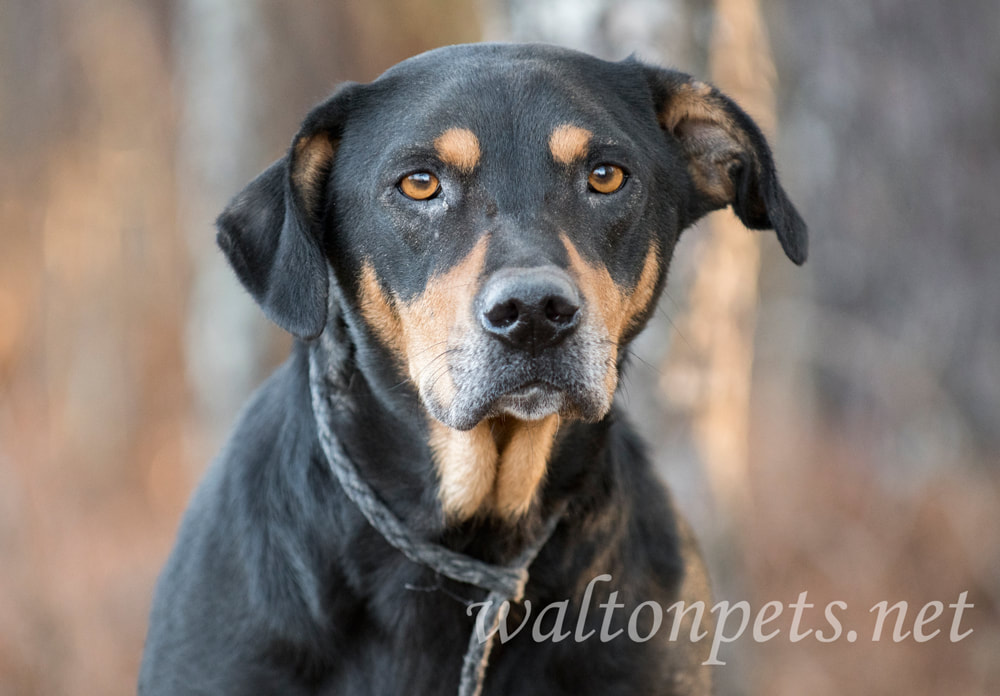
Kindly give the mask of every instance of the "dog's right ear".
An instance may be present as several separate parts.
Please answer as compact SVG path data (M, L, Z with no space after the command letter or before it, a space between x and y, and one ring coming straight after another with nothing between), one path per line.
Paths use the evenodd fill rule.
M242 283L272 321L299 338L312 340L322 332L326 322L328 290L328 275L323 236L327 185L338 143L345 126L351 103L360 85L349 84L340 88L330 99L316 107L306 119L285 157L273 164L234 197L217 221L217 241Z

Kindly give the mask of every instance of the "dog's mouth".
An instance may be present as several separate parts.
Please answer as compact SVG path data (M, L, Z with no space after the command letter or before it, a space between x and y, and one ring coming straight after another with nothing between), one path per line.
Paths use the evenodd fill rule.
M494 359L467 361L457 360L451 367L451 377L454 390L452 398L444 403L435 399L432 393L423 392L424 402L432 416L449 427L461 430L469 430L485 419L510 415L520 421L535 422L556 414L565 419L600 420L610 407L615 385L607 380L608 371L603 360L582 360L578 357L554 350L551 354L532 359Z
M565 399L564 391L543 380L532 380L500 395L492 404L489 410L488 416L494 416L509 415L523 421L536 421L547 417L562 410Z

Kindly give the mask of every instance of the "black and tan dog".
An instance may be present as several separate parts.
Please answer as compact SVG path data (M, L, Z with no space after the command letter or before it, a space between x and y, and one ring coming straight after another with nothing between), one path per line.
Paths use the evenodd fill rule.
M549 511L565 507L558 526L531 566L525 597L536 609L562 603L566 627L576 628L588 584L590 610L569 639L539 640L556 628L557 612L493 648L483 690L489 694L708 694L707 641L671 640L667 629L642 642L620 633L639 603L707 600L707 582L693 545L614 400L629 343L653 311L678 234L707 212L730 205L749 229L774 229L788 257L800 264L806 256L806 228L778 183L771 154L758 128L731 100L703 82L632 60L613 64L571 51L536 45L471 45L441 49L407 60L370 84L348 84L309 114L288 152L237 196L219 219L219 242L239 277L270 318L300 339L287 363L258 391L192 501L155 598L140 680L142 694L454 694L473 621L465 603L483 600L484 591L443 578L406 558L373 529L334 478L320 444L310 395L309 364L319 364L332 388L337 417L328 425L366 482L414 534L474 558L504 564L535 536ZM651 612L643 612L633 632L648 637ZM526 614L519 604L507 619L515 624ZM615 613L597 608L608 601L625 607Z

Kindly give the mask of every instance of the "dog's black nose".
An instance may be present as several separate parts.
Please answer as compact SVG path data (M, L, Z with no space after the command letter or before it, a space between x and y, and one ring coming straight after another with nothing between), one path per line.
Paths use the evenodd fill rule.
M503 269L492 276L483 289L480 304L480 321L486 331L517 349L535 352L558 343L575 329L579 315L579 293L568 276L558 268L550 266L534 268L515 268Z

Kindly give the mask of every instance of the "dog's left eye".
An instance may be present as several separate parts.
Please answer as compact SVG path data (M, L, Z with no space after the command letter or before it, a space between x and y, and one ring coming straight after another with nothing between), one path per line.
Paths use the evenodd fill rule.
M621 167L611 164L600 164L592 169L588 177L588 185L591 190L597 193L604 194L610 194L619 190L623 185L626 179L626 173Z
M405 177L398 183L398 187L401 192L409 198L420 201L432 198L440 192L440 183L438 178L434 174L424 171L419 171L411 174Z

